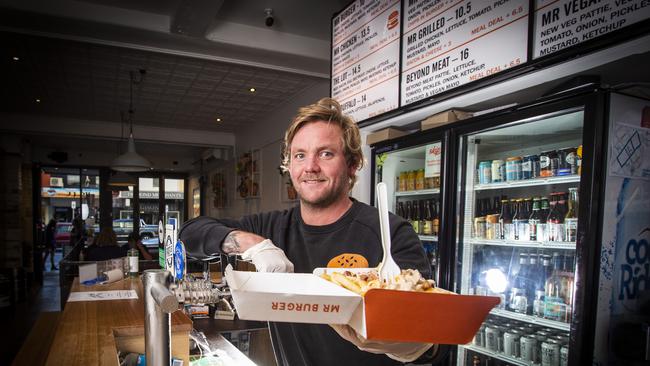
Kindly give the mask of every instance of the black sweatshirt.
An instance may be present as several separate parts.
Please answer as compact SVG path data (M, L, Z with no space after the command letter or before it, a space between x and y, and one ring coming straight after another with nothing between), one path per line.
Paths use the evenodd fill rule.
M345 253L359 254L366 258L370 267L377 267L383 256L377 208L353 200L353 206L335 223L322 226L306 225L301 218L299 206L283 211L277 211L247 216L239 220L219 220L207 217L199 217L186 222L178 235L185 244L188 257L201 259L221 254L220 247L227 234L235 229L251 232L272 240L275 245L284 250L296 273L311 273L316 267L326 267L330 259ZM274 348L279 364L287 366L330 365L392 365L401 364L383 355L378 355L362 351L341 337L327 325L271 322L270 328ZM393 258L401 268L417 269L427 278L431 277L430 268L422 245L410 224L402 218L391 213L389 216Z

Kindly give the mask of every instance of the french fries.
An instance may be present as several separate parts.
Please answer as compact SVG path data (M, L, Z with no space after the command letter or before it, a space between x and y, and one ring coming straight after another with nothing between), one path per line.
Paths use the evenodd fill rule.
M401 271L400 275L385 282L381 281L376 270L363 273L354 273L349 271L339 272L323 273L321 277L358 294L363 296L369 290L373 288L401 290L406 291L429 292L442 292L435 288L435 281L424 279L417 270L409 269Z

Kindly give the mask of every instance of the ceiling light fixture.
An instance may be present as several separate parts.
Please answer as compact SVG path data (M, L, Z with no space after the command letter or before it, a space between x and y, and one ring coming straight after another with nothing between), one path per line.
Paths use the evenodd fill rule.
M252 87L248 90L252 93L255 93L256 91L257 90L253 87Z
M19 57L15 56L13 56L13 60L15 61L19 61L21 59Z
M217 122L221 122L221 118L216 118L216 120Z
M41 101L41 99L37 98L35 100L36 103L40 103Z
M137 85L142 81L146 71L141 68L139 81L135 79L134 71L130 71L130 101L128 113L129 114L121 113L122 123L129 125L129 135L127 147L127 151L123 154L114 159L111 165L112 170L124 172L138 172L150 170L151 164L148 160L137 153L135 147L135 143L133 135L133 116L134 112L133 103L133 85Z

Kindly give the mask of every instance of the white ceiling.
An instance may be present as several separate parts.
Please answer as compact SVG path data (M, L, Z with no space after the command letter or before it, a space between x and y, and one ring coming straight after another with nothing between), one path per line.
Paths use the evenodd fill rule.
M347 0L290 2L278 0L253 1L183 0L24 0L20 1L0 0L0 41L3 46L0 76L2 80L0 114L21 116L69 120L100 122L119 127L122 113L129 107L129 71L147 70L144 80L134 88L134 124L140 128L149 126L175 129L233 133L261 119L305 90L329 79L330 18L347 4ZM6 118L0 118L0 130L21 133L21 126L9 125ZM264 8L272 8L275 19L273 27L265 27ZM46 145L49 139L32 136L31 140ZM75 131L60 131L64 135L76 135ZM74 143L74 137L67 137L66 143ZM249 91L250 86L256 88L255 94ZM105 139L115 140L115 133ZM175 143L171 135L167 143Z

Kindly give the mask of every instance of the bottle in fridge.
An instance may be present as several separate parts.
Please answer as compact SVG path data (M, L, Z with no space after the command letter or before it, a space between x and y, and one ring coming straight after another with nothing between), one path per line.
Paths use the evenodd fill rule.
M456 252L456 290L462 294L493 295L501 297L503 303L493 310L473 343L459 346L456 363L467 366L477 359L492 360L485 362L521 365L537 364L554 365L560 362L562 352L568 355L570 326L574 309L576 245L579 221L578 196L581 179L577 163L579 146L583 144L584 111L580 106L569 109L543 112L536 116L529 111L519 121L514 114L502 115L493 121L476 122L458 130L458 169L460 182L456 205L459 219Z
M374 170L373 175L373 186L380 181L386 183L390 210L394 212L399 212L412 225L414 232L418 235L430 262L434 280L439 284L438 267L440 260L438 241L438 235L440 228L443 224L441 214L441 197L442 158L444 153L442 141L444 136L435 133L417 143L404 142L404 138L396 142L392 141L383 145L380 143L372 147L373 151Z

